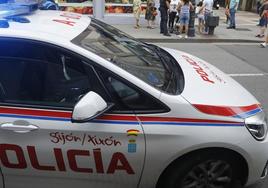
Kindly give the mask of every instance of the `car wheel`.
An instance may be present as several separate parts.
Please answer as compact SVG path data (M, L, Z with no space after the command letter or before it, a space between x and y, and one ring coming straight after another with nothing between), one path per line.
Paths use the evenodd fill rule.
M238 168L234 160L228 156L221 155L217 154L209 153L205 154L201 153L193 156L188 157L181 161L176 163L169 169L165 175L163 180L158 188L203 188L239 188L239 182L237 176Z

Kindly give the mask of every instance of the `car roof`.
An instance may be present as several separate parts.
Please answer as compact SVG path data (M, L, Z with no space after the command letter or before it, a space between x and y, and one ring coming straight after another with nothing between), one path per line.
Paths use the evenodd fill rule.
M49 41L57 39L63 41L70 41L77 36L87 28L91 20L89 16L68 12L49 10L38 10L33 13L29 15L23 16L21 17L27 18L31 23L20 23L12 21L9 21L9 28L0 28L0 36L9 37L36 39L44 41Z

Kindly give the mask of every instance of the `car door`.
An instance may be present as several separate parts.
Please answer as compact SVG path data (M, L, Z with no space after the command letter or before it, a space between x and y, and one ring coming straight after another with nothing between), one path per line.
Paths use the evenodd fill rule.
M97 78L96 73L90 61L85 62L77 55L53 46L28 40L0 38L0 44L0 162L5 184L5 188L32 187L46 188L63 187L67 188L76 186L83 187L137 187L142 171L145 152L145 144L143 131L136 117L131 110L123 114L113 113L113 111L86 123L72 123L72 112L75 105L83 96L90 91L96 92L107 102L113 102L111 97L104 88L101 80ZM114 109L120 109L116 103Z

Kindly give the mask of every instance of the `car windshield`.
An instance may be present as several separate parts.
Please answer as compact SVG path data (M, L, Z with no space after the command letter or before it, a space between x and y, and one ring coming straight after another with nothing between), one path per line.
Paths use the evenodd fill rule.
M181 93L184 85L183 75L180 67L174 58L165 51L154 45L146 44L128 36L124 33L115 28L97 20L92 19L91 23L87 29L74 39L72 41L73 43L94 53L111 62L139 78L147 83L160 90L172 94L177 94Z

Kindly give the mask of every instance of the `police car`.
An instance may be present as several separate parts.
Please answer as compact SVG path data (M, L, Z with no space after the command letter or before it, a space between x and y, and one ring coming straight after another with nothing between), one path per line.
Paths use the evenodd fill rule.
M1 20L0 40L0 188L17 188L21 187L34 188L71 188L75 187L118 188L155 188L228 188L239 185L251 185L263 181L267 174L267 163L268 155L267 124L264 113L259 102L239 84L219 70L205 61L184 52L143 43L100 21L79 14L57 11L38 10L28 15L6 16Z

